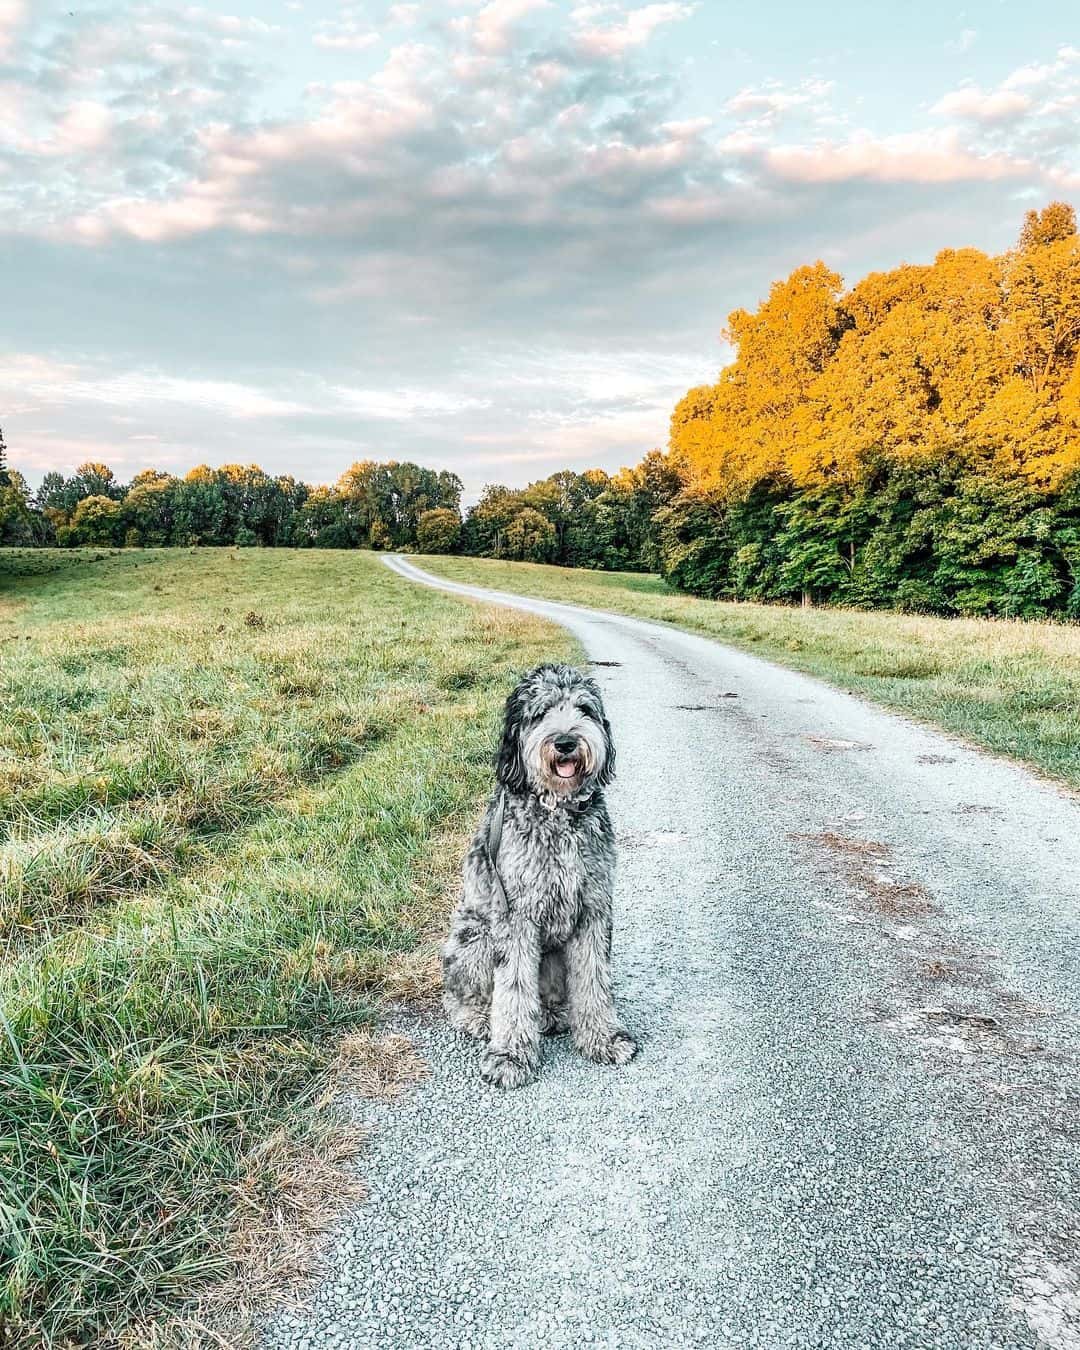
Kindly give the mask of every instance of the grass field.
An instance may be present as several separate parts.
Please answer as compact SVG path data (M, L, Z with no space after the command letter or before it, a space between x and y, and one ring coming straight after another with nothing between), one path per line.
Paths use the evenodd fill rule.
M825 679L884 705L924 719L994 751L1016 758L1076 788L1080 786L1080 626L1016 621L952 619L835 609L808 609L703 600L676 592L655 577L629 573L602 573L468 558L426 557L417 561L439 575L480 585L621 612L699 632Z
M392 575L371 554L248 550L0 553L0 1164L0 1344L168 1344L181 1303L208 1286L251 1301L288 1261L265 1245L275 1226L302 1244L344 1182L332 1165L354 1143L324 1106L335 1069L392 1075L396 1050L358 1033L386 994L423 987L429 926L438 921L465 834L488 780L499 705L516 670L573 648L565 634L526 617L464 605Z

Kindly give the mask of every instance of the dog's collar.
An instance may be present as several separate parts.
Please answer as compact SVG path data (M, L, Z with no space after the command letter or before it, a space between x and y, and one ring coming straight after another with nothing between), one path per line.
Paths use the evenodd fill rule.
M595 793L590 792L589 794L571 801L562 800L555 803L555 809L561 807L572 813L582 813L592 804Z
M553 813L559 809L576 814L583 813L595 803L601 792L600 786L594 786L587 792L571 799L546 791L538 791L533 798L547 811ZM495 809L500 811L499 822L501 830L502 817L501 813L502 805L500 793L500 802Z

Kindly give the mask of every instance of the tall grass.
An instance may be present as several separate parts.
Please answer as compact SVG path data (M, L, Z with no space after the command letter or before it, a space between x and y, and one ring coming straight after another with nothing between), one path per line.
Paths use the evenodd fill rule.
M236 1215L272 1201L288 1158L328 1137L318 1110L343 1030L369 1022L382 992L397 985L444 900L463 834L486 780L499 703L515 670L571 648L564 634L524 617L474 608L408 584L362 553L171 551L85 556L83 564L11 574L0 600L0 998L0 1315L14 1344L148 1344L172 1310L234 1266Z
M432 571L455 580L610 610L667 623L710 636L819 677L892 708L926 720L997 752L1011 756L1080 788L1080 625L1010 620L955 619L838 609L811 609L706 600L678 593L653 575L607 573L468 558L421 558Z

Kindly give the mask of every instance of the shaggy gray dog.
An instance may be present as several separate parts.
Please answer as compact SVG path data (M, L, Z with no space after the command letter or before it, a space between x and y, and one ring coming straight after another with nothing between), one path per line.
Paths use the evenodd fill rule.
M613 778L615 753L598 685L570 666L547 664L526 675L508 697L497 765L497 785L463 866L464 889L443 948L444 1007L455 1028L489 1042L481 1069L485 1081L506 1088L524 1085L537 1074L541 1035L569 1031L582 1054L600 1063L622 1065L632 1059L637 1047L615 1014L611 990L610 960L615 852L613 832L602 789Z

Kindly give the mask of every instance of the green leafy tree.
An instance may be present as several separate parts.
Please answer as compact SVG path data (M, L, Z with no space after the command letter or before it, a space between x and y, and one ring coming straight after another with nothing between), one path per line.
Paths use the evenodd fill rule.
M228 511L224 493L213 471L205 466L199 466L187 474L177 487L175 497L172 540L174 544L211 546L231 543L235 535L235 526L232 535L227 535Z
M447 508L434 508L421 514L417 528L417 546L422 553L437 554L448 554L454 552L461 534L461 518L457 511Z
M105 464L94 462L87 462L79 466L74 476L68 480L68 489L76 494L75 498L76 502L92 496L103 496L115 501L121 500L125 490L117 480L112 469Z
M438 473L437 482L438 504L439 508L452 510L460 513L461 499L463 491L463 484L461 479L452 472L443 470Z
M52 472L46 474L36 497L36 504L56 529L72 525L73 514L79 503L92 496L101 496L117 502L124 497L125 490L117 481L113 472L108 466L94 462L88 462L79 466L74 475L66 479L60 473Z
M179 481L170 475L154 470L148 470L136 475L123 501L123 516L126 527L125 543L147 547L162 547L174 542L177 499L180 487Z
M0 545L25 547L50 542L50 532L44 519L31 508L29 492L23 476L12 470L4 469L0 481Z
M64 487L65 481L64 477L60 472L50 471L43 476L42 481L35 496L35 504L41 511L49 507L57 507L61 505L59 499Z
M955 493L943 501L935 514L933 530L934 580L954 610L964 614L1042 617L1064 604L1068 596L1066 568L1053 538L1053 510L1043 494L1026 482L968 472L958 480Z
M628 570L657 569L658 563L656 515L682 490L682 480L668 456L653 450L635 468L622 470L611 478L596 471L579 476L597 488L595 495L587 495L576 508L568 533L565 562L569 565Z
M302 547L341 548L358 548L359 544L355 523L347 514L345 501L334 488L318 487L310 491L297 510L294 521L294 541Z
M504 556L502 552L503 539L506 529L525 503L521 493L502 486L489 484L485 487L480 499L469 511L463 526L461 545L463 552L473 556Z
M602 493L608 484L608 475L602 471L591 471L582 475L570 470L564 470L529 485L521 494L522 501L529 507L539 512L554 526L556 537L553 560L567 566L572 560L570 534L574 523L580 519L582 511Z
M509 559L537 562L551 562L557 548L557 533L554 524L545 516L533 508L526 506L519 510L507 526L503 534L500 556Z
M443 508L457 511L462 490L461 480L450 472L437 473L410 462L390 461L382 464L371 460L355 463L338 480L337 491L342 499L346 518L359 538L376 548L410 548L416 544L419 519L425 511Z
M714 494L698 490L683 493L657 514L658 550L662 576L675 586L709 598L730 594L732 561L736 550L723 500Z
M120 542L123 521L122 506L110 496L94 495L82 499L76 506L71 518L72 543L101 546L114 546Z

